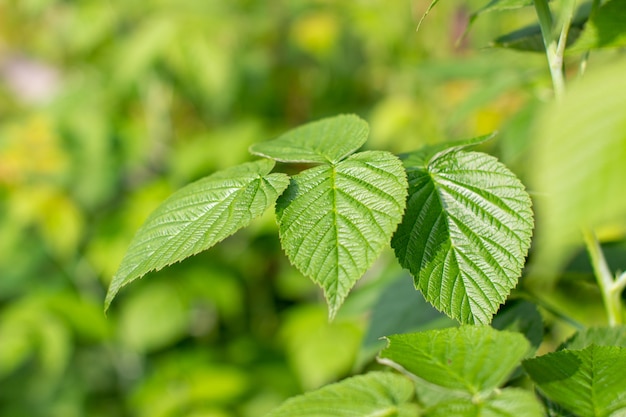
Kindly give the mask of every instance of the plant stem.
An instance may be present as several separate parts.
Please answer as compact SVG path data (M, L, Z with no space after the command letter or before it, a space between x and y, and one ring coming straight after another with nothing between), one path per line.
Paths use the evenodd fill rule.
M624 274L615 282L606 261L601 248L594 233L588 229L583 232L586 246L589 254L596 279L600 288L610 326L615 326L622 323L621 291L626 284Z
M555 96L557 100L561 99L565 90L565 80L563 68L563 57L569 31L574 12L575 0L569 0L565 2L565 6L559 21L561 28L558 39L553 32L553 19L552 14L548 5L548 0L534 0L535 9L538 17L543 39L552 80Z

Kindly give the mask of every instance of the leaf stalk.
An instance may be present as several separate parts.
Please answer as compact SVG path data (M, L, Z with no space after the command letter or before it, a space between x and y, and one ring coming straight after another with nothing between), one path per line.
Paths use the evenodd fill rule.
M609 325L613 327L622 324L622 308L621 293L626 285L626 273L614 279L611 273L597 238L591 230L585 230L583 233L586 247L590 257L594 273L600 289L608 319Z

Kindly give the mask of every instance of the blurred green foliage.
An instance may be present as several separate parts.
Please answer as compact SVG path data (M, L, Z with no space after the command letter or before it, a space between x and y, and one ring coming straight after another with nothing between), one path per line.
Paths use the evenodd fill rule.
M159 272L123 291L106 318L102 312L105 291L135 231L153 208L176 188L205 175L250 159L248 145L273 137L305 121L344 112L361 114L371 125L370 147L399 153L444 140L471 137L501 129L502 136L484 149L497 154L523 177L528 121L551 84L542 56L494 49L481 50L493 36L524 24L532 17L532 10L481 18L461 41L466 21L484 2L441 2L416 33L415 27L428 2L288 0L130 0L124 1L0 0L0 415L14 417L73 416L225 417L262 415L288 397L348 375L360 367L373 367L371 349L382 323L368 324L383 288L397 288L398 277L406 278L387 252L354 291L334 323L327 323L325 306L316 287L290 266L281 251L271 212L214 249ZM416 310L397 331L427 326L434 312L416 296Z

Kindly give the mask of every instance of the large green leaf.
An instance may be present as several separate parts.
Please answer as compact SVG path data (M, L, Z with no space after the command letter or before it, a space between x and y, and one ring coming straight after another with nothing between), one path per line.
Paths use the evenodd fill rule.
M372 264L387 244L401 219L405 206L407 184L403 167L399 159L390 153L381 151L371 151L354 154L345 160L333 165L326 164L306 170L293 177L287 190L277 201L276 210L283 247L291 262L303 273L323 288L329 307L329 315L333 317L354 284Z
M287 176L279 173L269 174L274 165L274 161L263 160L255 162L247 163L219 172L188 185L179 190L163 202L148 218L135 235L125 256L109 287L105 303L106 310L120 288L153 270L158 270L209 248L248 224L251 220L260 215L273 204L282 191L287 187L289 181Z
M533 222L530 199L519 179L493 157L482 153L453 150L436 154L426 164L407 167L409 194L406 213L402 222L392 240L392 245L402 266L408 269L414 277L416 286L435 307L463 323L488 323L517 282L530 244Z
M448 417L452 416L459 417L544 417L544 412L543 407L532 393L526 390L512 388L509 388L496 392L484 399L466 398L462 398L446 400L427 410L425 415L428 417Z
M429 382L449 389L463 391L473 395L491 391L502 384L529 351L530 345L523 335L515 332L499 331L487 326L461 326L461 327L407 334L388 336L389 345L380 353L382 363L397 364L405 370Z
M583 79L572 83L566 93L564 99L543 109L533 147L533 157L529 163L531 185L537 194L536 205L541 227L537 230L535 266L534 271L544 270L539 284L547 285L550 279L559 275L551 273L552 269L561 265L577 244L582 243L581 228L594 227L608 228L616 224L623 224L626 213L626 194L623 189L626 170L626 111L626 60L605 66L596 71L590 68Z
M410 380L403 376L392 373L373 372L368 374L353 377L306 394L292 398L268 414L266 417L349 417L372 416L417 417L419 413L418 405L410 401L414 398L414 387Z
M254 154L284 162L334 163L339 161L356 151L366 142L369 132L368 124L356 115L341 115L324 119L300 126L271 141L255 144L250 147L250 151Z
M598 346L593 344L582 350L563 350L524 361L523 366L533 380L547 397L575 413L582 416L597 417L605 417L617 412L626 413L626 379L624 373L626 366L626 348L615 346Z
M601 5L591 16L589 20L585 25L584 30L581 36L571 48L570 52L581 52L592 49L614 47L621 47L626 46L626 0L610 0Z

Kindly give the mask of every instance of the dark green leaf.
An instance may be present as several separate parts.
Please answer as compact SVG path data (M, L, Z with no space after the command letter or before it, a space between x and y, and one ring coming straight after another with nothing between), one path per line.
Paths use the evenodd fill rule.
M463 323L488 323L517 282L530 244L533 222L530 199L519 180L493 157L480 153L454 151L437 154L424 166L408 167L409 197L405 216L392 240L392 245L401 264L413 274L416 286L435 307Z

